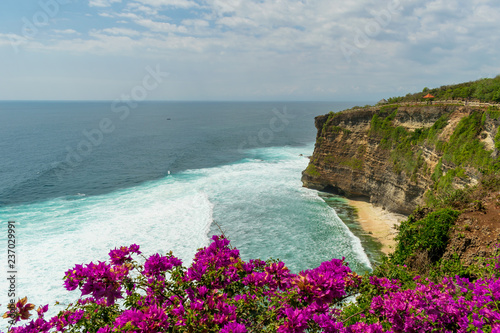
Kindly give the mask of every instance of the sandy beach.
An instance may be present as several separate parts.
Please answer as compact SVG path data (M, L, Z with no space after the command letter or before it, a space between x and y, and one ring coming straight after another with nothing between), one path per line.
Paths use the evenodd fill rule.
M406 216L398 214L391 213L385 210L380 207L376 207L367 201L355 199L349 199L349 204L356 208L360 225L365 231L378 240L379 240L382 245L382 252L388 254L394 251L395 242L394 238L397 231L393 228L406 218Z

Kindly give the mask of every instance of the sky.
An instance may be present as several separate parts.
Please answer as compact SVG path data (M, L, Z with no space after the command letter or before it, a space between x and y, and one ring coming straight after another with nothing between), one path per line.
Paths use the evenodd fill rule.
M133 100L221 100L266 101L375 101L444 85L500 75L500 1L490 0L260 0L1 0L0 5L0 100L114 100L131 95Z

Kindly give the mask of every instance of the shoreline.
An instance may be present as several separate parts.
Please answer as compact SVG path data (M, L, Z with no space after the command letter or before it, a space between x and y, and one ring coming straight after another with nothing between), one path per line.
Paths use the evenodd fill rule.
M357 220L363 230L382 245L381 250L386 255L393 252L396 244L394 238L396 234L395 226L408 217L406 216L389 212L380 207L373 206L371 203L365 200L356 198L347 199L349 205L350 205L356 209Z

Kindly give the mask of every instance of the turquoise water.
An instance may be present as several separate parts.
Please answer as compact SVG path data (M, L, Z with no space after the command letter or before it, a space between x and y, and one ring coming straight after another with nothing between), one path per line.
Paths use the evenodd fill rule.
M378 264L382 262L383 256L381 243L364 230L358 220L358 214L355 208L349 205L348 200L343 197L330 193L318 192L319 196L336 212L339 217L355 236L360 239L364 251L372 264Z
M199 104L177 105L169 111L168 105L161 104L151 105L110 136L68 174L67 178L59 179L54 175L55 161L64 159L66 146L76 146L81 138L81 131L108 111L104 103L100 108L93 103L90 112L65 110L67 104L43 104L36 107L47 117L34 118L16 116L4 109L0 116L11 119L11 128L29 130L29 138L19 138L19 131L1 132L4 140L0 152L4 157L0 170L10 175L0 185L0 218L4 224L9 219L17 222L18 292L20 297L27 295L34 304L60 303L53 311L59 310L79 296L76 292L67 293L61 285L64 272L76 264L106 259L110 248L138 243L144 253L164 253L171 250L188 265L197 248L206 246L211 235L220 233L214 221L221 227L244 258L280 258L294 272L318 266L322 261L345 257L353 269L361 273L370 269L369 253L364 252L360 238L353 234L339 216L347 216L339 202L337 214L334 203L327 204L316 191L303 188L300 178L312 153L315 134L313 115L324 113L344 105L313 104L295 104L288 108L295 115L281 132L272 132L273 140L259 140L255 146L250 139L265 132L275 114L269 104L210 104L204 109ZM6 232L0 236L2 246L6 247ZM7 295L1 294L0 303L6 304ZM21 164L17 170L10 169L13 162ZM80 120L69 121L68 112ZM76 109L85 110L85 105L77 104ZM59 124L54 113L64 119ZM2 260L2 268L6 272L6 260ZM6 290L6 282L2 282L0 290ZM12 145L18 145L18 152L13 152ZM32 145L20 145L18 139ZM39 114L31 109L31 117ZM242 150L241 142L249 143ZM4 143L11 139L10 146Z

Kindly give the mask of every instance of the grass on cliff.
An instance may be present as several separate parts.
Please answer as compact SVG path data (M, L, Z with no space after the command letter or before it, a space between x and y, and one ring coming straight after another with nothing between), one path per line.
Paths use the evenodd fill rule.
M457 210L461 210L469 208L488 196L492 192L500 192L500 172L490 173L491 174L482 175L478 184L474 186L456 189L452 189L448 191L444 191L435 196L433 196L431 201L428 199L427 206L433 209L439 209L449 207Z
M495 167L495 162L491 156L491 151L486 150L483 143L479 139L479 134L483 131L482 112L473 112L470 116L464 117L459 123L453 133L448 142L444 143L443 148L443 160L458 166L469 166L477 168L487 172L492 171Z
M492 108L486 111L478 110L473 111L470 115L462 118L448 141L439 141L439 135L448 123L449 114L442 115L430 128L420 128L411 132L400 126L394 126L393 122L397 115L398 110L397 106L385 106L372 117L369 134L373 138L379 140L379 147L390 151L394 172L399 174L403 172L414 182L418 182L418 175L432 172L431 178L434 182L434 196L444 193L448 193L452 190L454 181L458 178L466 180L468 176L465 168L470 167L475 168L484 175L500 171L500 158L492 158L492 151L487 150L479 137L484 128L487 119L499 119L500 111ZM422 146L426 146L442 154L442 158L432 171L427 166L422 155ZM500 149L500 125L495 138L495 146ZM455 166L454 168L444 170L443 164ZM428 198L433 199L431 194Z
M332 120L333 119L341 114L341 112L333 113L335 112L331 111L327 119L323 125L322 130L322 135L325 135L327 132L335 134L342 132L345 134L350 134L351 132L350 130L340 127L341 126L330 125Z
M488 150L481 140L481 136L487 126L491 131L491 125L498 128L493 142L496 149L500 151L500 110L494 107L473 110L469 115L462 118L447 141L442 140L440 135L449 122L449 114L443 114L430 128L420 128L410 131L400 126L395 126L394 121L398 114L399 105L387 105L382 107L372 117L368 134L372 143L378 144L378 149L386 150L392 162L393 170L396 174L403 174L416 185L422 177L429 178L433 181L433 186L425 195L426 204L433 207L443 207L445 202L455 201L460 202L463 198L465 192L457 190L457 184L466 184L470 182L469 178L474 177L500 174L500 153ZM341 165L356 170L364 170L364 145L353 158L326 156L323 162ZM425 161L423 149L425 147L440 154L438 165L428 165ZM339 133L344 130L337 126L330 125L336 114L330 113L323 127L324 135L330 132ZM314 177L320 177L319 173L314 164L318 161L313 161L305 172Z
M318 177L321 176L321 175L314 164L310 163L306 169L305 172L307 174L314 177Z
M435 122L432 127L425 129L421 128L411 132L400 126L396 127L392 124L397 115L398 109L386 107L381 109L380 113L373 116L371 121L369 135L380 140L379 148L390 150L395 172L400 173L404 171L412 180L417 181L417 173L424 165L424 161L420 147L422 144L429 145L435 145L437 141L437 136L447 123L448 116L444 115Z
M405 221L400 224L398 228L399 233L396 239L398 243L392 256L394 264L404 265L411 256L415 256L419 252L425 251L430 261L434 263L441 258L448 242L448 231L461 213L448 207L428 214L424 219L419 219L412 215Z
M484 176L493 175L500 173L500 156L492 157L492 151L486 149L484 143L480 141L480 133L484 130L485 116L491 117L490 111L483 112L479 111L474 111L468 116L461 119L450 138L447 142L440 142L436 146L437 150L442 152L442 157L433 172L432 179L434 182L434 192L427 195L427 202L435 207L446 198L456 196L458 192L455 189L453 185L456 179L460 178L465 180L469 177L466 169L471 167ZM500 147L500 136L497 131L497 137L495 137L495 145L497 149ZM444 171L443 162L454 167Z
M417 184L421 175L430 176L434 183L432 191L426 195L429 203L436 201L437 197L450 194L453 189L453 184L459 179L466 183L469 176L465 168L472 167L484 175L500 171L500 158L493 158L491 151L487 150L479 136L483 130L487 120L495 120L500 118L500 110L490 107L487 111L481 110L475 110L469 115L461 119L448 141L441 141L439 136L447 125L449 120L449 114L443 114L430 128L418 128L413 131L409 131L401 126L395 126L394 121L397 116L399 107L395 105L382 106L372 118L368 135L373 139L379 142L379 148L389 151L390 156L393 163L393 171L398 174L404 173L413 182ZM326 162L339 164L357 170L363 170L363 158L358 154L354 159L338 158ZM443 155L433 170L426 164L422 151L423 145ZM330 133L337 134L341 132L348 135L350 131L330 124L337 114L331 112L322 129L322 134ZM306 169L306 173L315 177L321 176L315 167L311 165ZM500 151L500 125L495 137L495 147ZM444 165L448 166L445 170ZM449 168L450 165L455 167Z
M474 81L452 85L447 85L432 89L424 88L422 92L412 94L408 94L405 96L388 98L388 102L390 103L409 102L422 101L424 96L430 93L432 95L438 100L477 100L483 102L500 102L500 75L493 78L486 78Z

